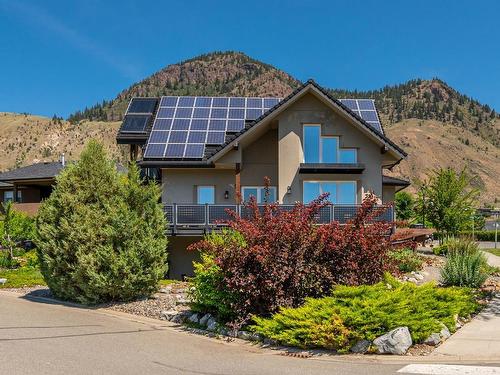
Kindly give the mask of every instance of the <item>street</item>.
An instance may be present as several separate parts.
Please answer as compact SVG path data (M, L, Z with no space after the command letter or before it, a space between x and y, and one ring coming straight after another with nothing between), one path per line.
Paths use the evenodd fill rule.
M136 319L130 316L113 315L101 310L97 311L25 299L13 294L0 292L0 351L2 358L0 365L0 374L159 374L288 374L368 374L373 375L394 374L413 362L382 361L354 357L350 360L336 360L320 358L304 359L280 355L276 351L264 350L250 344L238 342L230 343L184 332L159 321ZM499 368L484 368L486 374L500 374ZM419 367L412 373L446 373L429 370L423 372ZM469 372L452 370L457 374Z

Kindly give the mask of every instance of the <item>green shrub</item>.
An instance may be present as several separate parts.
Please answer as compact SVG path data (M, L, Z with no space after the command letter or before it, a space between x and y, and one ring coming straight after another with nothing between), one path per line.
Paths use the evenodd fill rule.
M461 286L465 286L473 288L477 288L481 286L488 277L488 267L486 258L479 250L478 246L471 238L450 238L444 242L443 246L446 252L447 259L445 265L441 271L441 276L442 282L446 285Z
M9 253L5 251L0 250L0 268L4 268L8 269L12 268L16 268L19 266L19 262L17 259L10 257Z
M478 310L478 305L470 288L440 288L431 283L418 286L411 283L400 283L387 274L385 280L375 285L351 286L337 286L331 296L317 299L308 298L303 306L296 308L283 308L270 318L253 317L255 324L250 328L254 331L283 344L307 348L327 348L345 352L357 341L361 339L371 340L399 326L408 326L414 343L422 343L431 333L439 332L443 323L453 332L455 328L455 315L465 317Z
M395 249L389 252L389 256L391 260L395 262L400 272L409 272L416 271L421 269L423 264L423 258L419 255L415 253L415 251L410 248L403 248L399 249Z
M113 300L129 300L155 292L166 271L166 241L165 233L166 223L160 201L161 192L159 187L153 184L143 185L136 165L130 165L128 176L117 173L115 163L108 159L101 144L91 141L81 155L81 160L75 164L68 165L57 178L57 183L50 197L43 202L38 213L36 243L42 273L54 295L62 299L73 300L83 303L95 303Z
M232 304L236 301L237 297L236 293L230 291L225 285L224 280L224 276L221 269L215 262L214 256L207 253L201 253L201 262L194 262L194 276L191 280L193 287L191 291L192 309L204 313L209 312L217 316L220 321L229 321L235 318L232 308ZM213 246L224 243L229 243L233 241L243 244L243 238L237 232L226 230L219 233L212 232L205 237L205 240Z

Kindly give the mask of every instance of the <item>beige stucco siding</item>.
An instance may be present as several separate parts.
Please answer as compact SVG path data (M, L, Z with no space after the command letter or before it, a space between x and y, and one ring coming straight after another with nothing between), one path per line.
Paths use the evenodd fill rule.
M381 173L382 155L380 151L380 146L368 137L347 120L336 113L311 94L308 94L295 103L279 117L278 134L278 151L279 157L278 174L279 184L278 195L280 202L289 203L302 200L302 184L304 180L321 181L357 181L358 194L357 201L361 202L363 194L372 190L377 196L382 197L382 177ZM339 136L340 148L357 148L358 162L365 165L365 169L362 174L343 175L321 174L299 174L299 167L303 160L303 128L304 124L322 124L322 136ZM287 194L287 186L291 186L291 194Z
M234 203L235 183L235 174L234 170L209 168L201 169L173 169L162 169L162 202L167 204L178 203L197 203L196 198L197 186L204 185L210 185L215 186L215 203L220 204L230 204ZM225 190L230 194L228 199L224 198Z
M241 178L241 186L260 186L264 185L264 179L266 176L270 178L272 186L278 186L278 133L277 129L271 129L266 133L242 151Z
M390 186L384 185L383 187L383 191L382 198L384 203L389 203L394 201L395 195L395 186Z

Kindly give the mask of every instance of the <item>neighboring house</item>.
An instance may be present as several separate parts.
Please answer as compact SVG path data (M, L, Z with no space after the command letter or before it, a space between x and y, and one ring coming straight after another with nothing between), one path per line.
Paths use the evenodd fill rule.
M42 162L0 173L0 200L4 202L9 201L13 201L17 210L33 215L37 212L40 202L51 194L56 177L64 167L64 157L58 162Z
M384 204L393 201L395 192L409 185L407 181L383 175L383 170L392 168L406 157L406 153L385 135L372 99L335 99L313 81L309 81L285 98L164 97L160 98L135 98L131 100L117 138L118 143L130 145L130 155L152 176L157 176L162 186L162 200L169 223L169 249L170 277L177 278L192 273L192 261L197 255L186 252L186 247L206 232L218 227L218 220L227 219L226 208L243 213L239 204L254 195L259 203L265 203L264 177L270 177L269 200L278 202L286 207L298 202L309 202L322 193L329 192L332 204L320 213L320 222L336 220L342 223L352 217L366 194L372 191ZM391 209L384 218L392 220L394 215Z

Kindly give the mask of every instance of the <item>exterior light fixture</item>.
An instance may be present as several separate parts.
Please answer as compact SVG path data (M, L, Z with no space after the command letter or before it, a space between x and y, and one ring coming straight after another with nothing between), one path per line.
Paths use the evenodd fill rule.
M287 193L288 195L291 194L291 186L287 186Z
M224 194L224 199L227 199L225 200L229 199L229 193L227 189Z

